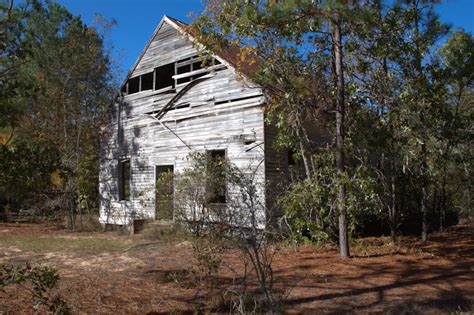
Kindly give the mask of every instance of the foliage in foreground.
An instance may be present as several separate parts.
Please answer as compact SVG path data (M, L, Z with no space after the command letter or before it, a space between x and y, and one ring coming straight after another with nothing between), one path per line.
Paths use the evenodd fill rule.
M9 286L16 286L26 288L31 295L31 301L33 310L37 312L44 310L51 312L54 314L69 314L69 310L65 301L56 293L59 281L58 271L56 269L45 266L33 266L27 262L25 265L5 265L0 267L0 290L6 292Z
M175 216L178 221L182 222L196 238L193 244L193 254L197 267L191 271L192 275L209 290L216 289L216 284L213 278L221 268L227 267L221 255L225 247L237 248L243 267L242 272L230 269L235 275L235 287L220 294L221 300L216 311L227 311L245 314L251 312L264 312L277 313L281 305L281 295L274 289L272 264L274 255L270 242L276 236L267 223L272 218L265 217L266 212L258 191L261 187L256 184L255 176L262 169L254 166L262 163L257 163L246 168L238 168L225 158L210 160L208 155L199 153L188 156L191 166L183 171L176 179L176 192L177 200ZM224 190L227 198L225 204L215 202L215 194L221 194L222 179L227 179ZM257 289L251 282L257 282Z
M340 238L341 255L346 256L345 231L369 234L390 234L394 243L399 233L419 233L425 241L429 232L457 222L457 215L472 216L472 143L474 56L472 52L474 41L473 35L461 29L453 31L441 22L435 11L436 1L385 1L381 0L353 1L326 0L322 1L236 1L208 0L204 11L192 26L198 40L215 52L228 45L241 46L237 69L243 72L250 67L258 69L250 78L260 84L267 98L266 115L268 122L278 127L279 135L274 144L279 149L289 151L297 160L298 176L281 175L291 179L279 200L285 211L284 219L297 240L322 240Z

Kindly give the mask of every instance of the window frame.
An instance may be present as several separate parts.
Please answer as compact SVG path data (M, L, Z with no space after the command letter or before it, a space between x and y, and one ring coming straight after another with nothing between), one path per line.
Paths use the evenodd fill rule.
M219 205L223 205L228 203L229 198L228 193L228 181L227 174L224 174L223 179L224 190L224 194L211 197L208 201L209 204ZM224 161L227 162L228 157L227 154L227 149L221 149L218 148L214 149L206 150L206 156L207 160L206 165L206 173L208 170L208 166L210 161L212 161L212 156L213 152L222 152ZM212 189L209 184L206 184L206 194L210 194L210 189ZM216 188L212 193L212 194L216 194L215 193Z
M125 159L120 159L118 163L118 197L119 201L130 201L131 199L131 190L132 174L131 159L129 158L123 158ZM124 165L128 163L128 178L126 178L125 174ZM126 189L127 185L127 181L128 183L128 190Z

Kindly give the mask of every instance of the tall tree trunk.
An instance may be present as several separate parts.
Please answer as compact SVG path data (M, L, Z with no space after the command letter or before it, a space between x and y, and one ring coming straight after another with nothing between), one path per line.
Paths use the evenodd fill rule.
M394 244L396 243L396 231L398 226L398 222L397 217L398 217L396 205L396 182L395 169L393 159L391 162L391 199L389 215L390 225L391 239Z
M420 120L422 128L424 127L425 119L424 115L425 105L425 89L421 88L424 80L424 77L422 65L422 54L418 45L419 41L419 26L420 18L418 14L418 10L419 0L413 0L412 4L414 15L414 28L415 36L414 41L416 45L416 67L418 78L418 94L421 98L421 102L417 102L420 112ZM427 201L427 151L425 137L422 130L421 133L421 174L422 178L421 197L420 205L422 214L422 242L426 242L428 233L427 210L428 212Z
M336 167L339 177L342 178L345 171L344 132L345 118L345 100L343 62L343 60L341 26L341 17L339 13L335 12L332 17L332 24L334 41L333 45L337 86L336 122ZM349 249L346 210L346 185L342 181L339 185L339 190L337 198L339 229L339 244L341 257L346 258L350 256Z
M443 168L443 177L441 191L440 210L440 231L443 232L444 230L445 221L446 209L446 190L447 174L447 170L445 165Z
M426 242L427 240L428 230L427 213L428 209L427 205L427 201L426 178L427 161L426 156L426 144L423 142L421 147L422 159L421 171L422 175L422 184L421 201L422 223L422 242Z

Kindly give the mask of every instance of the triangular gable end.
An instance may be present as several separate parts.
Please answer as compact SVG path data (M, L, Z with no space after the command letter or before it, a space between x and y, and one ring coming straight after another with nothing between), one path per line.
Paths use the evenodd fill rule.
M193 36L186 32L183 28L186 24L165 15L156 28L150 39L130 70L121 86L121 89L130 78L138 76L150 71L150 70L165 64L176 61L175 51L179 49L182 58L186 58L196 54L196 49L193 44L194 40ZM227 59L236 59L239 49L235 47L230 47L220 53L213 55L214 58L226 66L237 74L235 64ZM244 79L250 83L245 75ZM161 58L155 58L158 54ZM222 58L226 56L230 58Z

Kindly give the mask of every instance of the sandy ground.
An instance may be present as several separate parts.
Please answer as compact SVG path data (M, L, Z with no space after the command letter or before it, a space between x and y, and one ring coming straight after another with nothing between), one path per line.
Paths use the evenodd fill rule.
M275 291L283 303L282 310L286 313L354 313L423 314L474 313L474 235L472 226L459 226L447 232L433 234L425 245L412 236L403 238L402 246L391 246L386 238L373 238L360 240L353 248L353 258L346 260L340 259L336 249L330 246L321 247L309 246L291 247L284 245L275 245L272 250L275 254L273 263ZM0 263L21 263L26 261L58 268L61 276L59 294L66 300L73 314L155 314L173 312L225 312L222 306L218 307L221 297L232 288L237 288L242 265L239 250L226 249L221 255L223 262L218 273L205 281L213 286L196 283L196 278L188 276L176 277L196 265L189 242L176 243L163 241L147 242L110 232L71 233L51 226L38 224L0 224ZM30 297L23 287L10 287L0 294L0 313L31 313ZM20 240L24 237L51 243L59 239L67 245L57 249L50 246L24 249L20 243L2 242L2 237ZM97 243L114 241L122 246L110 248L103 246L90 251L81 247L76 250L69 249L67 244L87 240Z

